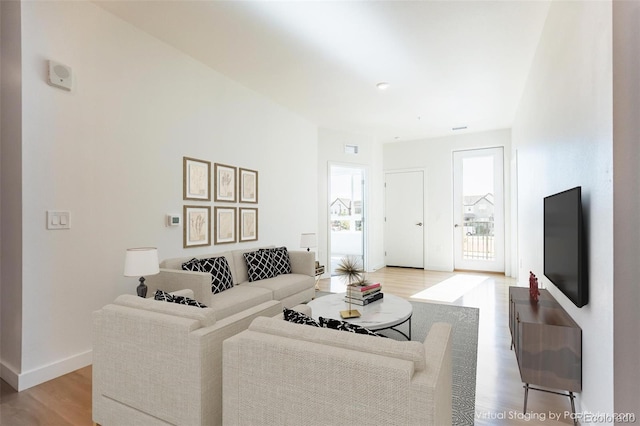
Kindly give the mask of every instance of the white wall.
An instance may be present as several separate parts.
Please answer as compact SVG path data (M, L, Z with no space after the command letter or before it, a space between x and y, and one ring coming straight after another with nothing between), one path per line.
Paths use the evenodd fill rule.
M613 413L613 251L612 114L612 15L610 2L552 2L549 13L512 130L513 146L518 158L518 230L521 265L520 284L524 286L528 271L533 271L570 315L582 327L583 345L583 391L578 399L578 411ZM543 197L576 186L582 186L583 202L589 263L590 297L589 304L579 310L543 276Z
M640 57L637 50L640 45L640 33L637 28L640 17L640 3L632 1L614 1L613 6L613 127L614 202L614 329L614 411L620 413L634 412L640 415L640 370L637 366L640 347L638 332L640 325L640 287L637 282L640 275L640 233L638 229L638 219L640 215L640 126L638 115L640 108Z
M22 217L21 183L22 179L21 154L21 77L21 55L20 48L21 20L20 2L0 2L0 85L1 134L0 169L1 196L0 201L0 287L0 376L12 386L17 388L17 373L21 370L22 282Z
M330 263L329 258L330 254L327 246L329 235L329 195L328 184L329 176L328 172L330 164L355 165L364 167L366 171L366 199L367 207L365 245L366 267L369 272L384 267L383 242L383 188L382 165L382 144L372 137L366 135L356 134L323 128L318 131L318 233L318 260L326 265L327 277ZM359 145L359 151L357 155L345 154L344 149L345 144Z
M454 270L453 224L453 151L495 147L504 147L505 155L505 185L504 189L505 199L505 249L506 256L505 261L506 274L510 274L510 240L509 203L510 185L509 173L511 138L510 129L475 133L467 133L446 137L385 144L383 149L384 157L384 171L389 171L409 169L424 169L426 173L425 210L425 246L424 261L425 269L445 271Z
M23 304L21 384L24 388L91 362L91 312L112 301L118 294L135 292L136 279L122 277L124 252L127 247L158 246L160 258L210 253L240 247L275 244L298 248L300 233L317 225L317 127L87 2L25 2L23 6L23 189ZM183 155L259 171L259 242L191 249L182 249L182 229L165 227L165 213L182 212L183 204L215 205L182 201L182 161ZM73 68L76 88L70 93L45 84L47 59L56 60ZM67 231L47 231L44 226L46 209L71 210L71 229Z

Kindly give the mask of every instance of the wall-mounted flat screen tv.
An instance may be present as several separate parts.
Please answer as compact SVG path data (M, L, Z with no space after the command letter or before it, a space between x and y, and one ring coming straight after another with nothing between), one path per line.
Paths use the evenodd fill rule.
M588 273L585 242L584 238L581 187L576 187L544 198L544 275L579 308L588 303Z

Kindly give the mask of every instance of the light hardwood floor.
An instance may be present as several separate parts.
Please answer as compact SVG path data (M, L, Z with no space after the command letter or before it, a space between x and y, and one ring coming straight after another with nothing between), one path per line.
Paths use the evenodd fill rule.
M536 391L529 392L528 413L524 416L522 412L524 393L514 353L510 349L510 336L508 326L508 286L515 285L514 280L500 275L465 272L449 273L400 268L384 268L374 273L367 274L368 280L381 282L385 292L416 301L412 296L449 278L456 276L482 275L485 279L451 304L480 308L476 404L476 425L563 425L572 423L565 413L570 410L568 398ZM22 392L18 394L4 382L0 380L0 425L23 426L48 425L91 425L91 367L89 366ZM320 290L336 292L344 289L344 285L338 278L320 280L319 284ZM560 421L553 420L550 416L560 416Z
M476 425L557 425L574 424L569 416L570 408L569 398L537 391L529 391L527 414L523 415L524 389L520 377L515 353L510 348L511 338L508 323L508 287L516 284L515 280L498 274L485 274L477 272L439 272L405 268L384 268L365 276L369 281L382 283L383 292L393 294L413 301L422 302L448 303L461 306L476 307L480 309L476 396ZM481 277L475 281L483 281L459 298L449 302L416 299L412 296L445 280L453 278L464 285L465 277L472 279L475 275ZM340 292L345 290L344 284L338 277L319 281L320 291Z

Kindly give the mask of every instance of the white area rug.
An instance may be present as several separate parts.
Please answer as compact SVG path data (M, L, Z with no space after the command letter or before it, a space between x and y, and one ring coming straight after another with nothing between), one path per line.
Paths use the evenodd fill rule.
M488 279L486 276L467 275L458 274L431 287L413 295L410 297L415 299L439 301L451 303L463 296L484 281Z

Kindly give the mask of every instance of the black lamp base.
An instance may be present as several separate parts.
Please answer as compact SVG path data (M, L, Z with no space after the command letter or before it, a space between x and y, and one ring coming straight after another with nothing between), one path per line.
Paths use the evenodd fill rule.
M140 283L137 287L137 294L139 297L146 298L147 290L148 288L144 282L145 280L144 276L139 278Z

